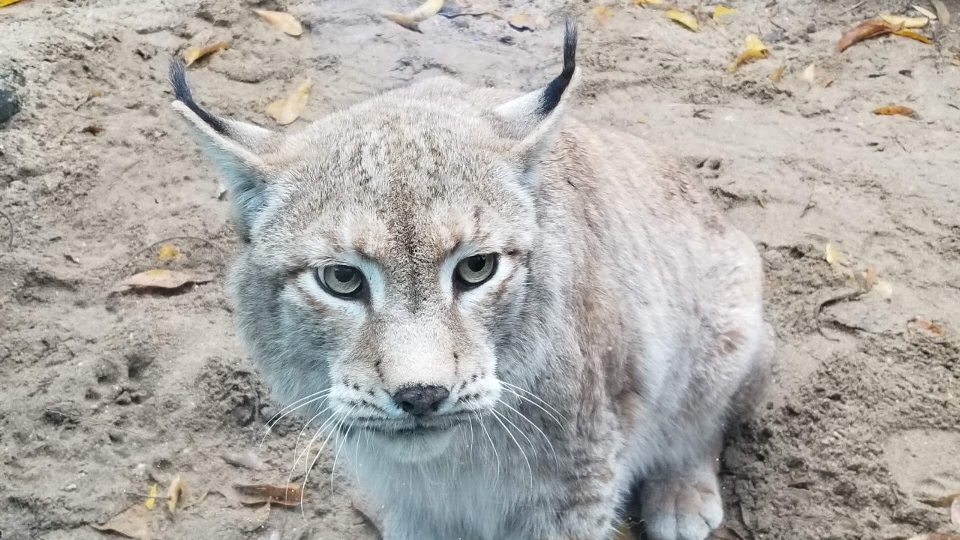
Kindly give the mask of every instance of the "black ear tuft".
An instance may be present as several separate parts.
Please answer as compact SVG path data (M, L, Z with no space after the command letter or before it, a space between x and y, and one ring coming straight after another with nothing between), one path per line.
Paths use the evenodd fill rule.
M546 115L556 107L573 77L576 66L576 52L578 37L577 22L568 16L565 20L565 30L563 52L563 72L546 86L542 94L540 105L537 112L542 115Z
M202 120L219 134L226 134L227 127L223 121L208 112L199 106L194 100L186 80L185 67L183 63L178 59L174 59L171 63L169 78L171 84L173 88L176 99L183 103Z

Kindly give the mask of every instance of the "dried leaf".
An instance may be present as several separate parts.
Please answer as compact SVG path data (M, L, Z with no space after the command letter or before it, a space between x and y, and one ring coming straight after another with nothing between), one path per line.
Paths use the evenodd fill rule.
M921 28L927 25L930 19L926 17L910 17L894 15L887 13L881 13L880 16L883 20L892 25L902 28Z
M300 484L288 484L284 485L266 484L245 485L239 484L234 484L233 488L240 496L240 502L249 505L255 505L265 503L269 503L278 504L286 506L296 506L300 505L302 499L306 500L306 494L304 493Z
M180 500L186 500L187 496L187 486L181 475L177 475L171 483L168 489L167 494L168 501L167 506L171 515L175 515L177 505Z
M875 115L899 115L911 117L916 117L916 113L914 110L904 106L898 105L891 105L878 108L872 111Z
M811 86L815 83L817 72L815 64L812 63L804 69L802 76L804 80L808 82Z
M592 8L591 13L595 23L601 26L607 23L614 15L614 11L611 7L603 5L599 5Z
M933 499L921 499L918 501L929 506L940 508L944 508L951 507L954 500L960 498L960 492Z
M730 22L729 20L730 16L736 13L736 9L729 8L719 3L716 7L712 16L713 20L719 25L724 26Z
M395 13L391 12L384 15L387 19L403 27L416 32L422 33L418 26L421 22L437 14L443 6L445 0L427 0L417 8L404 14Z
M160 247L158 253L158 260L163 261L174 260L178 260L182 258L182 254L178 248L174 244L164 243Z
M312 81L308 78L298 86L288 97L279 99L268 105L266 109L266 114L274 119L279 125L287 125L296 120L305 109L309 98L312 85Z
M114 532L123 536L140 540L149 540L152 536L150 529L150 525L152 521L150 511L145 506L138 503L101 525L92 524L92 527L100 531Z
M868 289L872 289L877 281L877 274L875 269L873 266L869 266L864 273L863 277L865 284Z
M190 284L200 284L212 281L212 276L204 274L196 274L186 271L179 271L164 269L152 269L129 277L114 288L112 292L124 292L130 290L175 290Z
M0 0L0 7L5 7L19 2L22 0Z
M926 534L923 534L912 537L907 540L960 540L960 535L954 534L947 534L930 533Z
M899 28L883 20L875 19L869 19L862 22L845 33L838 43L837 48L838 52L841 52L858 42L867 39L891 33Z
M915 31L902 29L892 32L897 35L910 38L921 42L927 44L931 44L932 40L928 37Z
M156 501L156 497L158 489L158 484L154 483L151 488L147 499L145 502L145 507L150 510L152 510L154 506Z
M186 66L188 66L200 59L217 51L228 49L230 47L228 43L224 41L220 41L203 47L192 46L185 50L183 55Z
M682 25L695 32L699 30L699 23L693 15L687 12L676 9L671 9L665 12L666 17Z
M665 3L664 0L633 0L635 4L642 6L653 5L661 5Z
M530 14L526 12L521 12L507 20L509 26L518 31L530 31L546 29L550 26L549 20L541 14Z
M825 258L828 263L832 265L838 264L843 266L846 262L846 259L842 252L832 243L827 243L825 247Z
M933 322L914 317L914 318L907 322L907 328L912 332L922 332L940 337L943 337L946 333L942 327Z
M917 5L913 5L912 8L919 13L924 16L931 20L937 20L938 18L936 14L927 9Z
M760 37L754 34L750 34L746 37L745 44L745 48L728 68L728 71L733 72L743 63L753 59L766 58L769 54L769 49L762 41Z
M82 133L87 133L96 136L106 130L103 126L96 124L91 124L86 126L79 131Z
M257 471L264 471L268 469L267 465L255 455L250 452L237 453L231 452L227 452L221 456L224 461L232 465L246 468Z
M937 16L939 20L942 24L946 26L950 25L951 20L951 16L945 4L940 0L930 0L936 10Z
M960 531L960 495L956 496L950 506L950 515L952 524L956 530Z
M298 20L288 13L282 12L255 9L254 12L257 14L270 25L286 34L296 37L301 35L303 31L302 25Z
M779 67L770 74L770 79L775 83L779 83L781 80L786 68L785 64Z

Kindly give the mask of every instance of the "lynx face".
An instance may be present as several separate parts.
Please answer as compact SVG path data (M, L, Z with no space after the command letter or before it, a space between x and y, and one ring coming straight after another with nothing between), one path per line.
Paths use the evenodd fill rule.
M571 56L561 77L545 89L516 99L484 106L462 99L466 88L451 80L437 79L384 95L328 117L290 136L211 115L194 103L177 64L171 74L178 99L173 105L190 123L194 133L230 182L239 230L247 244L232 273L231 286L239 328L263 375L282 402L307 411L324 431L368 431L401 462L435 458L447 447L457 426L491 413L502 396L504 373L535 372L536 367L503 352L527 295L528 261L538 229L532 195L536 185L536 158L550 132L562 93L576 74Z

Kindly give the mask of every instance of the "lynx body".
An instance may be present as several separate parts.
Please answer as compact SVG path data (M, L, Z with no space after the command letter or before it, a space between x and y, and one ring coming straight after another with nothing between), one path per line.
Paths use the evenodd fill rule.
M295 133L282 134L210 114L193 101L180 68L174 65L175 106L227 180L244 246L232 270L231 289L239 332L277 399L302 414L357 475L360 487L382 513L385 540L610 539L629 492L638 486L647 535L657 540L703 540L724 518L715 471L724 429L746 394L760 382L773 345L762 311L760 258L750 240L726 221L702 189L672 162L629 134L583 125L568 114L581 73L575 64L576 29L567 25L563 73L543 89L524 95L465 86L448 78L428 80L381 95L331 115Z

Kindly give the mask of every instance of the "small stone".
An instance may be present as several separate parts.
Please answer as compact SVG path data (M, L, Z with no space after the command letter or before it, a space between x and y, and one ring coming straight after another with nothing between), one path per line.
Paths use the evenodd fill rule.
M812 22L807 25L806 30L807 33L810 34L817 32L817 28L816 23Z
M77 489L77 485L75 484L70 484L63 489L64 491L69 492L76 491Z
M21 103L16 93L9 89L0 87L0 125L4 124L21 110Z

